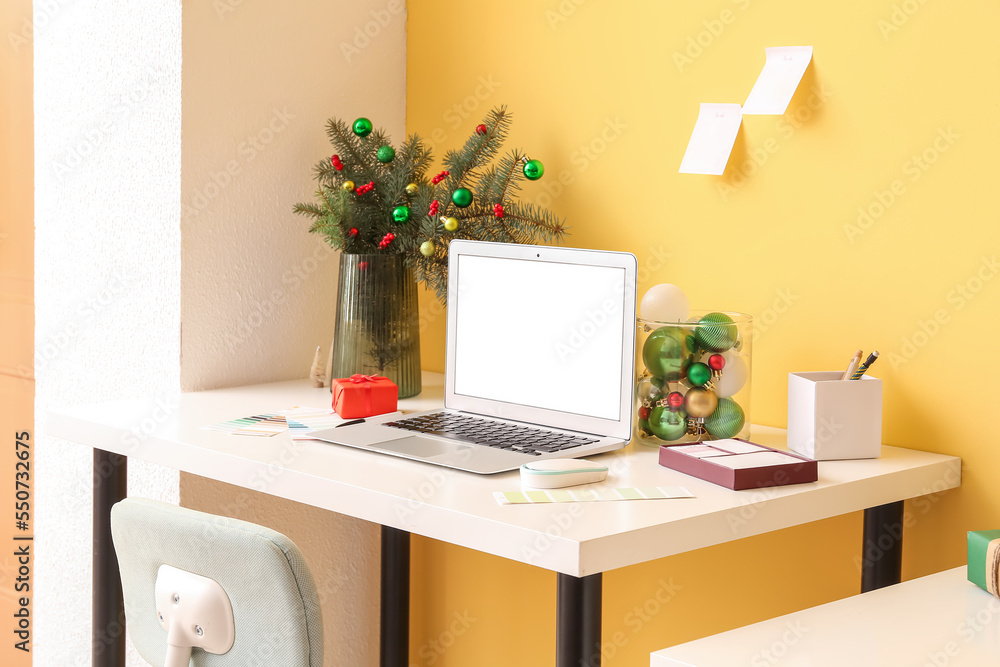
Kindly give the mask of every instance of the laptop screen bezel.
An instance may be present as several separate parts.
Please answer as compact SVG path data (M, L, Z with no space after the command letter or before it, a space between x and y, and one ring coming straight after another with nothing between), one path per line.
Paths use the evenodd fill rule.
M453 240L449 246L449 257L445 407L503 419L507 419L626 440L631 440L634 405L637 259L632 253L459 240ZM453 287L459 279L459 260L463 255L573 264L624 269L620 403L618 419L606 419L458 394L455 390L457 311L457 290Z

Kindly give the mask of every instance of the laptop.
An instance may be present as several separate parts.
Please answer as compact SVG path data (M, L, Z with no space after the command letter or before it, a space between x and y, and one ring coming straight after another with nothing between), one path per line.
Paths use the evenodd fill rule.
M549 458L577 458L622 448L631 440L635 357L636 257L629 253L457 240L449 245L446 376L444 409L404 415L383 415L313 433L312 438L480 474L489 474L517 469L524 463Z

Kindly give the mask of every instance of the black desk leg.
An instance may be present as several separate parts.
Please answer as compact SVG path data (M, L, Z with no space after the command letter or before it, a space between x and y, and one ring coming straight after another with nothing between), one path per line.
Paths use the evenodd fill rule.
M380 661L381 667L407 667L409 663L409 612L410 590L410 534L405 531L382 525L381 534L381 608Z
M862 563L862 592L867 592L899 583L901 579L904 501L899 501L865 510L864 517Z
M125 498L127 493L127 457L95 449L93 460L93 552L92 667L125 667L125 621L122 589L118 563L112 540L111 529L111 508L117 502Z
M557 582L557 632L556 663L557 667L601 667L602 599L602 573L595 574L580 578L560 573Z

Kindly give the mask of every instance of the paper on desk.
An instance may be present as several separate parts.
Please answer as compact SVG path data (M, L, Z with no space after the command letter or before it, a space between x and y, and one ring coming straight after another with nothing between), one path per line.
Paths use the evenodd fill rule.
M553 489L547 490L535 489L512 492L497 491L493 494L498 503L503 505L552 503L620 501L627 500L691 498L696 497L684 487L628 487L613 489L609 488L587 489Z
M800 463L805 463L802 459L778 452L766 451L756 453L714 457L707 459L714 463L731 469L744 469Z
M688 173L722 175L731 154L742 120L741 108L739 104L701 103L699 114L678 173Z
M743 107L743 115L779 115L784 114L812 58L813 46L790 46L788 47L767 47L765 64Z

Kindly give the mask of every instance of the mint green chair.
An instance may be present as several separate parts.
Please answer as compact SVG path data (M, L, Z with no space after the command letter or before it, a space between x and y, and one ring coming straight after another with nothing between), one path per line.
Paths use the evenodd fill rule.
M112 507L112 534L120 568L128 633L142 657L156 667L323 667L322 619L316 587L300 551L286 536L256 524L199 512L151 500L126 498Z

